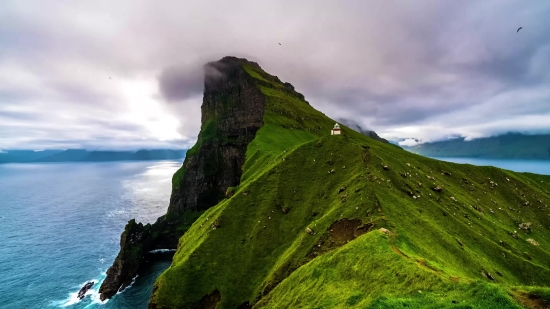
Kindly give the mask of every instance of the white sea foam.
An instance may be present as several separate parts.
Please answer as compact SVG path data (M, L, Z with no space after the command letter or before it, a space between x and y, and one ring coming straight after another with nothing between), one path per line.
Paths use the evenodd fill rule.
M84 282L79 285L78 290L69 294L69 297L63 300L55 302L53 305L57 306L62 308L71 306L84 300L89 297L92 301L86 308L92 305L99 304L105 304L109 300L101 301L99 292L99 288L105 277L106 273L102 273L100 278L95 278ZM94 285L85 293L85 297L82 300L78 298L78 293L82 287L90 281L94 281Z
M174 252L177 250L175 249L157 249L153 250L147 252L149 253L161 253L170 252Z

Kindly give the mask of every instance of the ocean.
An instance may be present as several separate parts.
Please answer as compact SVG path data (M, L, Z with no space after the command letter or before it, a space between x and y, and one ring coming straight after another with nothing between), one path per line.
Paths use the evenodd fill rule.
M142 222L152 222L165 213L169 203L172 175L182 163L174 161L149 161L143 162L6 164L0 166L0 308L65 308L69 309L86 308L146 308L155 278L169 266L169 261L156 263L150 270L136 279L132 286L105 303L101 303L97 292L108 268L118 253L120 236L127 221L133 218ZM80 288L88 281L97 282L81 302L76 296Z
M5 164L0 167L0 308L65 308L69 309L92 308L118 309L135 308L146 308L155 278L169 266L169 261L156 263L151 269L137 278L132 286L105 303L101 303L97 292L108 268L118 253L120 235L127 221L133 218L142 222L152 222L165 213L168 206L171 188L171 177L182 163L175 161L142 162ZM438 158L447 161L480 165L491 165L516 171L550 174L550 161L472 159L468 158ZM77 292L88 280L97 282L82 301L77 299Z
M550 160L530 160L508 159L493 159L471 158L463 158L441 157L434 157L434 159L462 164L468 164L480 166L493 166L501 168L518 172L526 172L538 174L550 175Z

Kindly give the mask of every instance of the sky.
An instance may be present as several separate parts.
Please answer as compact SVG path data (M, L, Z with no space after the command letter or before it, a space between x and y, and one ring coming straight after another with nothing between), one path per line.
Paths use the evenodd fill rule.
M264 70L295 86L313 106L332 118L348 118L387 139L409 145L458 137L472 139L514 131L533 134L550 132L550 1L455 0L263 1L204 0L200 1L50 1L2 0L0 4L0 150L59 148L119 149L158 148L187 148L193 145L200 129L200 108L202 97L203 64L231 55L258 62Z

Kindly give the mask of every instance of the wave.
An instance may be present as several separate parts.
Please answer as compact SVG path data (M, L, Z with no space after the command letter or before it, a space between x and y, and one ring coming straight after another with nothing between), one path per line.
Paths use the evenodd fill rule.
M68 298L63 300L54 302L53 305L57 307L62 308L68 307L89 299L92 301L84 308L92 308L96 305L102 305L108 302L108 299L104 301L101 301L99 292L99 288L106 276L106 272L103 272L99 278L95 278L86 281L80 284L76 290L76 291L69 294ZM96 283L85 293L85 297L82 299L78 299L78 294L80 290L84 285L90 281L94 281Z
M78 290L69 294L68 298L61 301L54 302L52 305L60 308L64 308L68 307L89 299L92 301L83 308L96 308L96 305L102 305L106 304L110 300L101 301L99 292L99 288L104 280L106 276L106 272L103 272L99 278L95 278L84 282L79 285ZM85 297L82 299L78 299L78 293L82 287L89 281L94 281L95 283L92 288L91 288L85 293ZM118 291L115 295L121 294L127 290L132 287L139 275L136 275L132 280L130 284L122 291ZM168 248L163 250L169 250Z
M140 275L136 275L132 280L130 284L125 288L121 291L119 290L115 295L121 294L122 293L132 287L136 280L139 276Z
M177 250L175 249L157 249L149 251L146 253L151 253L151 254L155 253L159 253L174 252Z

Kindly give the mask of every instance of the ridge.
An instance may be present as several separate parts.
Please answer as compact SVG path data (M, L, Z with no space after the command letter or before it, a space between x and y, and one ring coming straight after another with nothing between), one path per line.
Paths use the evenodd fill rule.
M205 66L205 88L199 138L173 179L173 190L168 213L151 226L130 222L121 239L121 252L108 276L118 289L124 275L117 276L117 263L127 268L126 279L142 263L144 252L160 247L177 249L170 265L156 280L149 305L150 309L187 308L367 308L423 307L452 308L523 308L527 300L542 304L550 302L550 208L550 177L439 161L413 154L391 144L376 140L342 125L342 135L330 135L335 121L313 108L294 87L265 72L257 63L234 57L226 57Z

